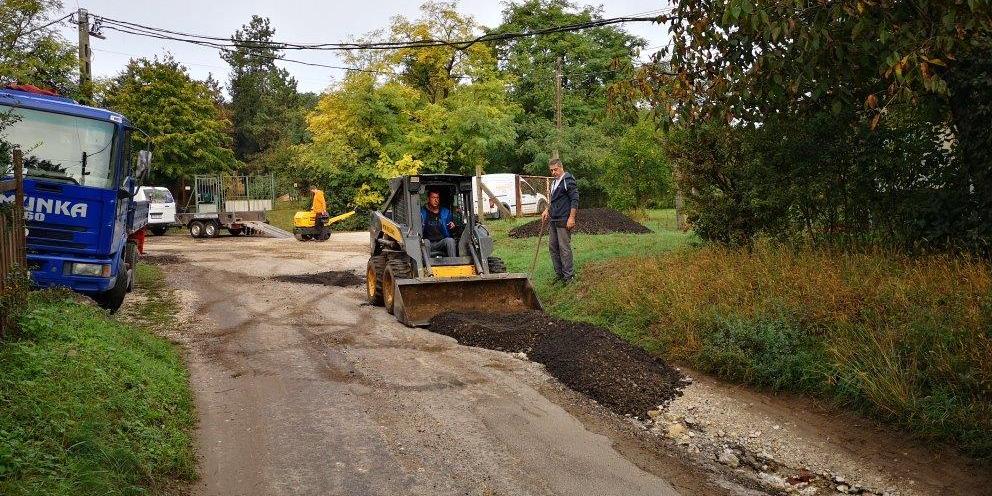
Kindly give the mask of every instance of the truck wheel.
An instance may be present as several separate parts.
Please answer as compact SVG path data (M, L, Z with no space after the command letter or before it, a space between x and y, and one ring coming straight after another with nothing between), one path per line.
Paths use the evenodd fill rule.
M507 269L505 263L501 258L497 257L488 257L487 260L490 272L493 274L506 273Z
M168 226L167 225L164 225L160 226L154 226L150 227L150 230L154 236L161 236L165 234L168 230Z
M114 286L110 290L94 295L93 298L101 308L108 310L112 314L116 313L122 305L128 288L128 280L127 271L123 264L120 265Z
M204 223L200 221L191 221L188 227L191 237L196 238L202 238L204 235Z
M383 306L383 294L382 279L386 264L386 258L381 255L371 256L367 265L366 280L368 302L373 305L378 306Z
M203 237L214 238L219 235L219 229L217 223L213 222L204 222Z

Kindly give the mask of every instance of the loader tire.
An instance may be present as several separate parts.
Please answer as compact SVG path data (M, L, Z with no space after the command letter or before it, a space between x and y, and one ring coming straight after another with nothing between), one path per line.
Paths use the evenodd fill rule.
M504 261L498 257L488 257L487 260L490 272L491 274L505 273L507 272L507 268Z
M383 295L382 280L384 275L386 263L386 258L380 255L370 257L367 267L366 280L368 302L373 305L378 306L383 306Z
M387 261L385 272L382 282L383 286L383 302L386 309L389 313L396 314L395 297L395 280L400 279L405 279L414 277L411 265L408 260L396 258Z

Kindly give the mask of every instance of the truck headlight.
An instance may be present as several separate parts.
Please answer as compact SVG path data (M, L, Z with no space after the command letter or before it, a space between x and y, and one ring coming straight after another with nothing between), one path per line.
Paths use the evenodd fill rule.
M99 277L110 277L111 269L110 265L104 264L78 263L71 263L70 273L73 275Z

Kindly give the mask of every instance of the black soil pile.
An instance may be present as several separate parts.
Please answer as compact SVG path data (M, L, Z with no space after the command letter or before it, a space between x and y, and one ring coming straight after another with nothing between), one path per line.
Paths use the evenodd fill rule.
M360 285L364 283L364 279L352 272L346 271L328 271L324 272L311 274L287 275L283 275L272 277L272 279L283 282L343 287Z
M153 265L165 265L180 264L186 262L186 259L178 255L172 254L144 254L139 257L139 261Z
M628 343L605 329L589 324L556 319L540 311L530 311L512 315L454 312L437 315L431 322L429 330L453 337L461 344L509 352L524 352L531 359L544 365L551 374L567 386L588 396L616 413L644 417L648 411L664 405L681 394L681 389L686 383L682 375L662 360Z
M588 209L578 209L576 216L576 227L572 233L598 234L621 233L646 234L653 231L620 212L607 208L590 208ZM539 219L509 230L509 236L516 238L522 238L538 236L541 229L541 220ZM547 235L547 226L545 226L545 235Z

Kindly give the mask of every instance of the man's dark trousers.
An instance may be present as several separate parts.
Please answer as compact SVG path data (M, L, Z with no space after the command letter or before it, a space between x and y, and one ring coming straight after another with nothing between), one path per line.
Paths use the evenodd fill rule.
M549 245L551 257L557 277L561 280L566 281L570 281L574 276L573 259L570 238L570 233L566 226L566 221L551 221L549 232Z

